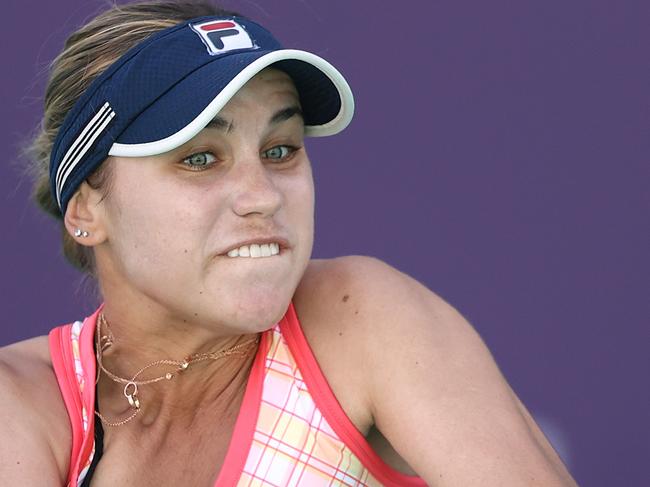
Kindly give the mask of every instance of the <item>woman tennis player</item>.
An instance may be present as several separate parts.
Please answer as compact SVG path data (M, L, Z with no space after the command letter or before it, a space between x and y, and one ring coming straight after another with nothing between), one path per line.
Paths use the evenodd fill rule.
M103 302L91 316L52 329L49 335L10 345L0 351L0 476L2 485L185 486L575 486L562 462L499 371L483 342L458 311L414 280L375 259L360 256L310 261L314 229L314 184L304 137L333 135L344 129L354 115L353 97L346 80L331 64L314 54L282 47L264 27L243 17L200 2L156 2L113 7L74 33L52 65L41 132L34 142L37 199L42 207L62 222L64 252L74 265L96 278Z

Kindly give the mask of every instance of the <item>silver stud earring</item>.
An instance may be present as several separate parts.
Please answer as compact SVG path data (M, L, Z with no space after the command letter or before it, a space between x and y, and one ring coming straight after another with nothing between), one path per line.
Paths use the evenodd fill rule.
M84 238L89 236L89 234L86 230L82 231L81 229L77 228L74 233L75 237L80 237Z

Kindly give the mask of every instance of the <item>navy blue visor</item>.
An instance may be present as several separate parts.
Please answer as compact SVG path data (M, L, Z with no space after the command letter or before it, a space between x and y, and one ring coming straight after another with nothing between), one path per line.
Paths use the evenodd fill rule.
M268 31L255 22L239 17L202 17L182 23L154 34L127 52L92 82L67 115L55 139L50 162L51 188L63 215L70 199L79 187L108 156L139 157L158 155L177 148L197 135L217 114L244 84L263 69L271 65L287 73L292 79L299 94L307 136L326 136L341 132L349 123L354 113L354 100L349 85L337 69L320 57L305 51L284 48Z

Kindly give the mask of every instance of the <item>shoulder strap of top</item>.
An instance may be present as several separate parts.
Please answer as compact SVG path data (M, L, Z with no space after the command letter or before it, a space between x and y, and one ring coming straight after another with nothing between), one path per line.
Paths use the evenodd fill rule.
M372 448L363 435L352 422L344 411L336 398L319 366L311 348L303 332L292 302L280 325L281 332L312 397L316 405L333 430L338 436L366 467L371 474L385 486L392 487L426 487L426 483L419 477L406 475L394 469L384 462Z
M94 422L92 417L94 413L95 387L95 358L93 342L95 324L99 310L82 322L77 322L55 328L49 333L49 348L54 371L70 420L72 436L72 444L68 477L68 485L77 485L79 477L84 475L87 467L91 460L94 448Z

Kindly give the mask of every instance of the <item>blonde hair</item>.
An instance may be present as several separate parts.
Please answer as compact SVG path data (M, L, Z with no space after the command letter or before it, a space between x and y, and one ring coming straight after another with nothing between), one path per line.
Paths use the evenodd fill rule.
M34 199L43 210L61 222L64 255L68 261L83 272L94 274L94 254L91 248L80 245L69 235L63 224L63 219L56 201L51 194L49 172L51 150L58 131L68 113L93 80L131 48L156 32L196 17L218 15L238 15L233 12L224 10L205 0L193 1L189 0L171 1L167 0L117 5L100 14L69 36L62 52L51 62L44 102L44 114L37 133L27 151L33 163L34 185ZM88 184L107 195L110 189L110 165L102 164L87 180Z

